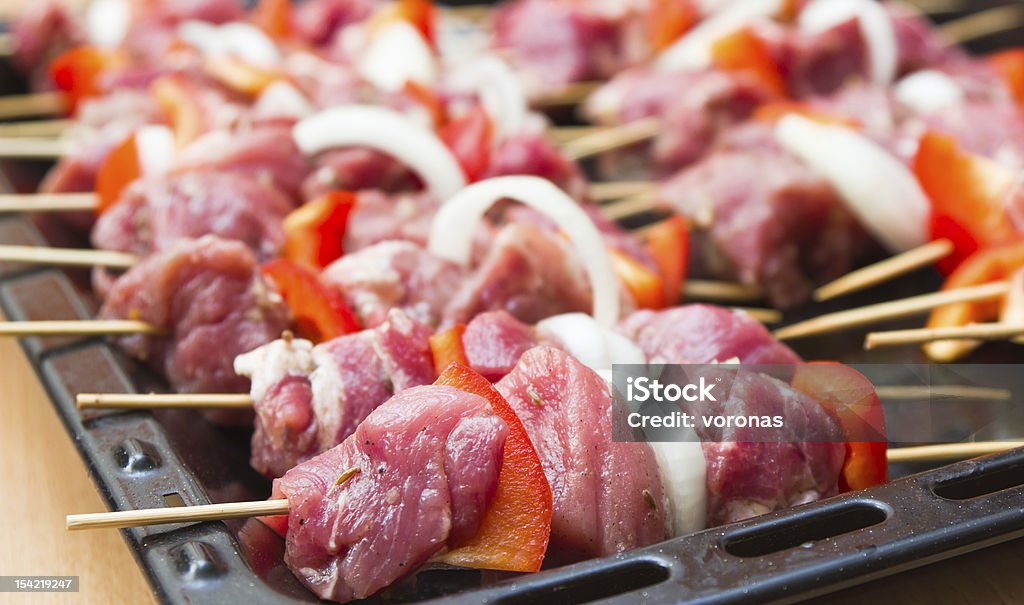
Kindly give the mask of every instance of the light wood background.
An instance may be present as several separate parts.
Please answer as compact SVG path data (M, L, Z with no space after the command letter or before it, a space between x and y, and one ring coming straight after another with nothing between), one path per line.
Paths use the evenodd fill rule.
M64 516L71 512L101 511L104 505L47 397L16 341L0 338L0 575L79 575L81 593L20 594L0 593L0 603L25 604L75 603L148 605L155 602L152 592L118 531L110 530L71 533L64 530ZM905 605L909 603L991 605L1014 605L1024 603L1024 541L1018 541L878 581L818 600L819 605L853 605L866 602L875 605ZM24 6L23 0L0 0L0 20L8 17ZM83 0L64 0L79 5Z

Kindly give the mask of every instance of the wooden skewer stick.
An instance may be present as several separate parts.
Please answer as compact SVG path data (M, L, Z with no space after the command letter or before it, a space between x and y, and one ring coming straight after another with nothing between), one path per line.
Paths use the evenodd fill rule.
M81 409L141 409L164 408L250 408L254 405L251 395L246 394L148 394L113 394L83 393L76 396L76 406Z
M760 301L763 297L763 293L755 286L739 283L703 280L687 280L683 287L683 293L688 298L695 298L703 300L734 302L749 302Z
M608 126L562 126L549 128L547 132L548 138L555 143L560 144L606 130Z
M925 15L939 15L953 13L961 11L965 9L965 0L911 0L909 4Z
M948 290L841 311L823 315L779 329L773 334L780 339L790 339L837 331L849 328L917 315L947 304L993 299L1003 296L1009 291L1009 283L1004 281L969 287Z
M21 159L58 159L67 154L70 148L67 142L60 139L35 137L31 138L13 137L0 138L0 158Z
M487 20L494 11L494 6L485 4L483 5L470 5L448 6L441 9L441 15L474 22Z
M66 103L65 96L58 92L45 92L20 95L10 95L0 97L0 119L12 119L61 114L66 110Z
M17 51L17 40L14 35L8 32L0 33L0 57L10 57Z
M1010 31L1024 24L1024 4L1014 2L973 13L938 26L939 31L948 40L960 44L990 36L1002 32Z
M604 82L592 82L587 81L572 83L558 90L550 92L535 100L534 104L543 107L559 107L575 105L583 101L599 87Z
M733 310L745 312L747 314L752 318L762 323L771 324L782 322L783 316L781 312L775 309L736 307L732 307Z
M79 409L194 409L225 408L240 409L251 408L254 402L249 394L224 394L202 393L180 394L133 393L115 394L83 393L76 396L76 404ZM925 400L931 398L965 398L969 399L1003 401L1009 400L1013 396L1009 390L993 388L958 386L945 387L941 386L930 387L920 386L878 386L876 391L880 398L888 400Z
M70 119L50 119L48 120L37 120L18 122L0 123L0 137L58 137L75 124L75 121Z
M882 347L918 344L939 340L1004 340L1011 339L1024 335L1024 324L987 323L963 326L896 330L869 333L865 340L865 349L869 350Z
M135 255L116 251L87 249L55 248L36 246L0 245L0 261L71 266L103 267L121 269L130 268L140 261Z
M273 499L273 500L145 509L140 510L68 515L66 519L66 529L71 530L110 528L124 528L154 525L199 522L266 516L287 515L289 510L289 503L287 499Z
M938 462L970 458L1003 452L1024 446L1024 441L987 441L985 442L969 442L892 448L887 451L887 458L889 463Z
M567 156L574 160L578 160L593 156L608 151L624 147L654 138L661 129L661 120L655 117L651 117L604 129L575 139L565 143L562 147Z
M993 401L1009 401L1012 397L1012 392L1007 389L984 387L960 386L947 386L938 385L934 386L880 386L876 388L876 392L880 399L895 400L926 400L931 398L948 399L969 399Z
M884 282L917 269L932 264L953 252L953 245L948 239L939 239L877 263L851 272L815 290L814 295L815 300L823 301L864 289Z
M656 188L656 184L650 181L610 181L608 182L599 182L591 183L588 189L588 193L591 198L597 201L603 201L616 200L653 192Z
M154 525L187 523L267 516L277 516L289 514L289 501L284 499L273 500L145 509L132 511L120 511L67 515L65 528L72 530L110 528L125 528ZM889 449L887 453L888 461L893 463L943 461L998 453L1024 446L1024 441L994 441L990 442L974 442L921 446Z
M132 320L51 320L49 321L14 321L0 322L0 336L27 336L104 335L157 334L161 334L165 331L142 321Z
M93 193L57 193L51 194L39 193L37 194L0 194L0 213L21 212L55 212L78 211L90 211L95 209L99 198Z
M602 214L610 220L616 221L645 212L653 211L656 207L658 199L658 192L653 190L631 196L613 204L605 205L601 210Z

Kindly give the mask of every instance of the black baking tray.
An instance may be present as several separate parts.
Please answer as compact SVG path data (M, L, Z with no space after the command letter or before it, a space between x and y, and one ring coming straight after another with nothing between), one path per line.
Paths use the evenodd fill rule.
M556 603L793 603L1024 536L1024 453L1024 449L933 469L898 467L891 470L899 478L883 486L839 496L609 557L522 576L439 567L428 569L368 601L372 603L444 601L454 603ZM213 427L186 409L162 412L77 410L73 399L78 392L146 392L165 388L161 382L100 338L23 338L22 345L110 509L120 510L258 499L268 497L270 483L248 466L248 432ZM121 530L159 600L169 604L210 605L233 602L266 605L318 602L282 564L282 540L256 521L197 523ZM0 262L0 305L9 320L88 319L96 312L86 272ZM792 343L806 358L864 362L923 363L915 348L866 353L860 349L864 331L855 330ZM83 245L76 235L44 217L0 216L0 244L47 245ZM939 278L927 270L891 284L825 305L814 305L786 317L791 321L835 309L934 290ZM35 162L0 164L0 190L32 190L45 167ZM985 347L972 361L1021 362L1021 350L1009 344ZM1020 40L1020 30L980 44L979 51ZM0 84L9 90L13 79L0 70ZM970 3L977 10L995 3Z

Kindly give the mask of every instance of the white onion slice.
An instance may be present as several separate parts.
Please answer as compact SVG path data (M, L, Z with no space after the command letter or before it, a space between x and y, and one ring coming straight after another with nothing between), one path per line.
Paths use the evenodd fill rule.
M436 83L438 75L438 67L431 48L420 32L406 21L396 21L374 35L358 60L358 70L361 76L379 89L392 92L400 90L410 80L432 88Z
M895 79L897 71L898 45L892 21L888 13L881 3L874 0L814 0L801 11L799 21L800 28L813 33L823 32L852 18L857 18L859 27L868 47L870 79L873 83L883 86L889 85Z
M896 99L916 112L921 114L932 113L948 108L959 106L965 98L965 92L951 77L937 70L922 70L913 73L903 78L895 85L894 92Z
M368 147L388 154L403 162L422 178L431 194L437 199L447 199L465 187L466 181L460 166L452 154L435 134L396 112L376 106L353 105L328 109L301 120L293 129L293 137L300 149L307 155L314 155L329 149L350 146Z
M87 7L85 15L86 30L90 42L97 46L108 48L119 47L126 37L131 23L131 8L129 0L93 0Z
M730 3L707 18L663 51L655 60L654 68L662 71L697 70L709 67L712 61L711 50L714 43L721 38L737 31L753 22L779 14L784 8L783 0L743 0Z
M251 382L250 392L254 400L259 401L264 397L268 389L289 375L308 376L315 368L312 355L313 344L307 340L294 338L290 340L278 339L236 357L233 364L236 374L250 378Z
M482 104L497 127L497 140L521 132L529 112L527 96L519 79L506 62L493 55L487 55L458 70L452 77L452 85L454 89L478 94Z
M274 82L264 89L254 104L254 114L264 117L291 118L300 119L315 113L315 108L305 95L288 82L280 80Z
M178 36L205 56L231 55L251 64L264 67L273 67L282 63L282 57L275 44L258 28L248 23L234 22L218 26L198 20L191 20L180 23L177 30Z
M610 257L600 233L589 217L570 196L546 179L533 176L504 176L481 181L467 187L443 204L432 223L428 247L431 253L462 265L469 263L473 238L484 215L493 204L502 199L512 199L523 203L548 216L569 238L578 251L589 276L593 292L593 316L599 325L611 327L620 319L620 295L618 281L613 271Z
M253 65L265 67L274 67L281 64L283 58L276 44L260 29L252 24L241 22L232 22L219 26L219 35L225 37L231 52L239 58Z
M692 428L675 429L691 433L687 441L673 442L650 442L658 467L667 501L665 520L667 537L677 537L704 529L706 524L707 506L706 462L702 445Z
M135 143L142 174L149 176L164 174L172 165L175 158L176 148L173 130L163 125L145 125L136 130L135 137Z
M645 364L647 359L637 345L622 335L598 323L589 315L582 313L567 313L546 318L535 325L538 334L558 342L563 349L585 365L598 372L612 369L613 364Z
M792 113L782 118L776 126L775 135L781 146L801 159L832 184L858 219L881 243L895 253L924 244L928 237L927 228L931 205L915 178L904 164L871 140L847 127L822 124Z

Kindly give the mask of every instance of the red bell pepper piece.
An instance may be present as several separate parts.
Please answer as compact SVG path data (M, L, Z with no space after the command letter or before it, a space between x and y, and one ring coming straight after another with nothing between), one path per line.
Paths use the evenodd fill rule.
M462 168L467 181L473 182L481 178L489 165L491 152L493 126L489 115L480 105L474 105L466 113L443 126L439 133L440 138L452 152Z
M712 44L711 55L713 64L720 69L739 72L747 74L756 80L777 96L783 99L788 94L785 82L779 67L764 43L750 28L742 28L717 40Z
M432 47L436 48L436 32L437 12L432 2L428 0L398 0L388 4L371 18L370 25L370 30L380 29L397 20L402 20L407 22L417 29L423 37Z
M947 238L954 243L954 253L939 263L940 269L948 273L977 249L1016 239L1018 235L1005 210L1005 202L1017 186L1016 174L994 161L960 149L955 139L940 133L928 132L921 139L918 151L913 161L913 171L932 203L932 218L931 229L933 239Z
M646 15L646 30L652 49L656 52L664 50L689 31L700 19L700 10L692 0L652 0L649 4L648 11Z
M414 101L425 108L435 129L441 128L445 122L445 110L442 102L436 93L422 84L412 80L407 80L404 85L402 92Z
M319 270L344 255L344 240L350 216L357 200L355 194L345 191L332 191L304 204L287 215L283 223L286 236L284 251L284 257L308 268Z
M175 135L175 142L180 147L186 145L200 136L204 129L203 112L193 95L190 85L181 75L169 74L157 78L150 86L150 92L168 117Z
M1019 269L1024 267L1024 241L1014 241L979 250L962 262L949 276L943 286L944 290L978 285L1008 279ZM927 328L953 327L992 321L999 317L1001 304L998 300L957 303L943 306L933 310L927 323ZM923 347L930 359L942 362L951 362L974 349L978 345L970 341L931 341Z
M449 366L456 363L469 366L462 339L466 326L462 324L458 324L448 329L437 333L430 337L429 342L433 357L435 371L438 376L442 375Z
M673 304L680 299L689 263L689 225L685 218L680 216L674 216L658 223L645 232L646 248L657 266L663 282L665 296L664 300L665 304Z
M329 288L322 283L316 273L298 264L286 259L276 259L265 264L261 269L261 274L275 286L292 311L296 332L301 336L317 343L361 330L359 324L354 314L349 308L339 292Z
M1018 104L1024 105L1024 48L1016 48L994 53L988 57L988 63L1003 80Z
M666 306L666 288L664 279L657 273L628 255L618 250L609 249L613 270L620 281L629 293L638 307L642 308L659 309Z
M873 384L859 372L848 366L833 362L815 362L797 365L792 382L793 387L818 401L828 412L838 419L846 439L846 454L839 483L840 491L858 490L884 483L888 479L887 450L884 411Z
M97 213L103 213L114 205L120 198L122 192L129 184L141 176L142 170L134 133L132 133L113 149L106 158L97 173L95 184L95 190L98 196Z
M527 432L515 412L496 389L482 376L464 365L456 363L447 367L434 384L449 386L484 397L489 402L494 413L507 423L508 429L497 491L476 535L464 544L457 545L439 557L440 561L454 565L477 568L521 572L535 572L541 568L550 536L552 512L552 493L539 458Z
M100 94L99 78L104 72L122 67L128 64L128 58L123 52L90 46L79 46L64 52L51 62L49 69L50 76L57 89L66 93L72 112L84 99Z
M260 0L252 13L253 23L271 38L278 41L286 39L291 35L292 0Z

